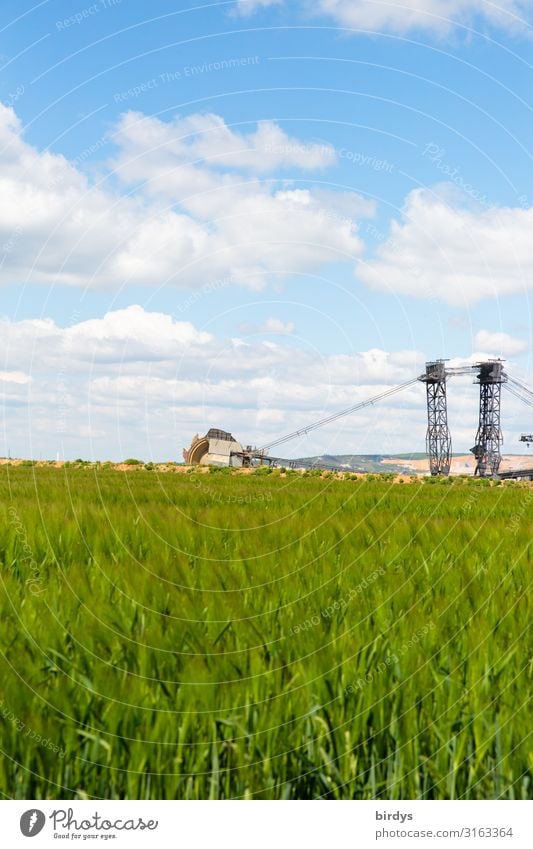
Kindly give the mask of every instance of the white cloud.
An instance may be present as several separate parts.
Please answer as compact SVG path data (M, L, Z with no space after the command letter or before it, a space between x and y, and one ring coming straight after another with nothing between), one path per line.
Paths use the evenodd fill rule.
M379 30L386 29L403 33L413 29L445 31L455 24L474 24L477 17L496 25L507 27L516 27L531 12L529 0L451 0L320 0L319 7L321 11L332 16L342 25L354 27L366 27Z
M218 338L170 316L134 306L62 328L50 320L0 321L0 359L11 382L0 383L5 455L55 457L57 451L67 456L122 459L127 456L163 459L178 458L194 434L215 425L231 431L244 443L265 444L278 436L299 429L324 416L373 397L388 388L414 378L423 371L424 354L411 350L388 352L381 349L323 356L314 350L282 339L250 339L245 345ZM295 456L326 453L382 453L424 449L426 423L425 398L423 384L417 383L408 390L277 449L282 455ZM468 377L454 381L449 393L450 422L459 448L472 444L477 422L477 393ZM528 429L528 409L506 394L503 414L504 428ZM529 385L531 377L515 374Z
M61 156L39 152L24 142L20 124L13 110L0 104L0 139L2 143L0 162L0 282L20 284L28 281L40 283L60 282L69 285L99 284L118 281L113 266L114 245L129 239L139 223L133 202L111 196L98 189L91 190L85 177Z
M273 6L283 5L284 0L236 0L236 11L243 15L249 15L261 9Z
M531 18L531 0L319 0L314 2L303 0L302 7L327 15L342 26L375 30L387 30L400 33L405 33L414 30L422 30L444 33L456 25L476 26L480 21L504 28L517 30L524 27ZM244 14L249 14L263 7L280 4L284 0L238 0L238 9Z
M203 331L198 331L190 322L176 321L170 316L162 313L148 312L138 305L133 305L128 308L107 313L102 319L95 319L79 323L62 331L62 341L70 356L87 361L88 357L99 362L117 362L119 351L121 362L164 360L182 355L186 351L188 357L194 356L197 350L213 341L212 335Z
M204 331L199 331L190 322L174 320L171 316L162 313L148 312L138 305L133 305L127 308L106 313L102 318L78 322L66 328L59 327L51 320L29 319L14 323L4 319L0 321L0 330L2 337L0 344L0 360L4 362L16 362L29 372L35 368L39 376L43 365L45 371L58 372L66 368L77 371L93 370L102 364L120 364L123 369L129 363L141 362L148 363L179 358L185 354L191 360L197 356L198 350L214 343L214 336ZM30 379L25 372L9 372L0 372L8 377L3 378L22 383Z
M363 197L354 192L348 191L333 191L328 189L318 188L313 190L313 197L315 201L329 210L331 215L335 217L337 221L347 219L352 221L361 218L369 218L374 216L377 206L375 201Z
M31 380L31 377L23 372L17 371L0 371L0 382L8 383L12 383L22 385L28 384Z
M293 322L284 322L275 318L270 318L265 321L262 330L267 333L286 334L291 334L295 331L295 326Z
M219 117L195 115L169 123L132 114L123 117L116 135L118 151L113 164L129 191L124 196L108 188L111 179L92 186L82 172L57 154L40 153L25 142L14 110L0 105L0 140L4 145L0 158L0 283L21 285L27 282L88 287L123 287L129 284L160 286L173 285L200 290L217 280L258 290L274 277L315 272L331 261L353 264L362 257L364 248L357 222L375 213L375 203L351 192L299 186L293 182L240 174L235 169L242 152L245 169L257 159L265 132L291 147L291 153L274 153L268 167L280 166L283 155L293 164L303 156L307 167L321 167L331 160L321 144L308 150L272 124L238 136ZM390 238L379 246L373 258L358 265L358 278L368 286L423 298L439 298L455 305L469 306L484 298L504 296L531 288L533 277L533 209L465 207L457 199L455 186L413 192L407 197L401 218L391 222ZM232 167L220 168L223 157L214 156L220 145Z
M114 163L118 175L129 187L125 197L105 187L112 181L103 179L99 186L91 185L81 171L58 154L40 153L24 141L21 126L13 110L0 104L0 140L3 146L0 158L0 283L56 283L74 286L115 287L130 283L161 286L168 283L194 289L227 276L235 283L257 288L264 285L265 275L303 273L336 259L352 259L363 251L354 220L339 221L330 213L336 198L274 180L262 181L237 173L235 168L262 173L287 166L310 170L333 163L335 153L325 145L302 145L269 121L248 134L233 133L218 116L193 115L169 124L135 114L123 117L114 139L120 148ZM360 216L372 214L375 207L352 194L348 200Z
M121 163L122 171L136 177L135 163L138 158L142 159L142 172L146 179L147 164L155 165L157 171L166 170L188 163L191 167L198 165L212 169L230 169L265 174L285 167L307 171L329 167L336 162L337 156L334 147L326 142L303 142L286 134L277 124L271 121L260 121L253 132L238 131L228 126L222 117L212 113L197 113L185 116L179 116L168 122L131 111L124 114L120 120L113 137L122 150Z
M171 316L134 306L62 328L50 320L0 321L0 358L8 375L17 380L2 386L3 429L12 455L29 456L32 451L53 458L58 450L70 456L116 457L135 456L180 457L181 449L196 432L217 425L233 431L244 441L262 444L283 433L376 394L391 381L401 382L420 371L423 357L415 352L388 353L375 351L325 357L310 348L286 344L284 340L251 339L245 344L219 339ZM383 409L366 411L360 418L343 421L315 437L290 446L290 454L330 449L338 434L343 450L363 446L375 451ZM396 403L410 415L422 388L416 387L412 396L406 395ZM265 323L277 333L281 329L277 319ZM420 439L426 425L420 415ZM403 436L410 442L410 423Z
M240 332L250 335L261 334L267 334L288 335L293 333L295 329L295 324L292 322L284 322L281 320L273 317L267 319L261 324L242 323L239 327Z
M533 209L507 208L471 209L452 202L455 190L452 186L448 191L415 190L408 195L400 221L392 220L388 239L379 246L373 259L359 264L358 277L369 287L426 299L439 299L456 306L469 307L484 298L496 298L530 289L533 284Z
M502 332L492 332L485 330L481 330L475 334L474 344L477 351L488 353L491 357L500 356L514 356L524 352L528 349L528 345L524 340L517 339L506 333Z

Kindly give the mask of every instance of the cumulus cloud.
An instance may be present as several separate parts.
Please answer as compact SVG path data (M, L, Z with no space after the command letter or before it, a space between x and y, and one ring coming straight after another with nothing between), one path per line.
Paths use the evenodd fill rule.
M294 332L295 326L293 322L284 322L275 318L270 318L265 321L262 327L262 330L267 333L286 334L290 334Z
M343 25L350 27L361 27L380 30L385 29L403 33L414 29L444 32L457 24L474 24L477 18L502 27L517 27L521 22L529 17L531 9L528 0L446 0L319 0L319 9Z
M515 356L522 353L528 349L528 345L525 341L515 338L508 334L503 332L492 332L485 330L481 330L475 334L474 343L476 350L486 354L488 352L491 357L498 356Z
M236 130L228 126L222 117L212 113L179 116L167 122L131 110L122 116L114 133L114 140L121 148L121 174L136 177L135 162L142 161L142 173L146 176L148 164L167 170L185 163L200 164L211 169L229 169L264 174L286 167L308 171L328 167L334 164L337 158L334 147L326 142L314 142L306 143L288 135L273 121L260 121L255 130L249 132Z
M277 318L267 318L262 324L243 323L239 325L239 330L247 335L258 334L267 334L288 335L293 333L295 329L295 324L292 322L284 322Z
M0 356L4 370L1 385L4 444L2 453L26 457L31 455L121 459L127 456L165 460L178 457L193 435L215 425L231 431L244 443L265 444L327 415L371 398L422 373L426 356L415 350L386 351L381 349L326 355L283 338L221 339L172 316L132 306L62 328L50 320L0 321ZM423 449L426 429L425 393L420 382L399 394L287 444L281 451L291 456L332 453L384 453ZM468 377L454 381L449 394L450 420L457 448L471 445L477 423L477 391ZM527 428L528 409L506 394L503 416L505 431ZM531 378L512 369L512 373L530 385ZM465 361L452 360L451 366Z
M531 236L533 225L533 209L491 207L481 210L461 205L452 188L448 191L415 190L408 195L400 219L391 221L389 236L376 250L375 255L370 261L359 263L358 276L369 287L426 299L439 299L455 306L469 307L484 298L496 298L530 289L533 279L533 243Z
M495 298L530 288L533 275L532 209L486 207L478 210L459 201L456 186L410 192L399 219L391 221L389 238L379 245L373 257L363 263L364 248L358 222L375 214L375 203L349 191L336 191L273 178L261 179L257 171L266 166L261 154L265 137L277 139L268 168L299 162L314 170L332 161L326 145L301 145L273 124L238 135L216 116L191 116L168 123L134 113L122 117L116 135L117 152L108 175L96 186L78 168L60 155L39 152L26 143L14 110L0 105L0 283L23 284L27 282L85 287L122 287L129 284L159 286L172 285L199 290L221 280L259 290L274 276L311 273L334 261L358 267L358 278L369 287L468 306L484 298ZM242 154L241 174L235 169Z
M458 0L321 0L311 3L307 0L303 0L302 7L325 14L341 25L347 27L404 33L415 30L443 33L458 25L472 26L481 22L504 28L516 30L531 19L531 5L529 0ZM237 0L237 9L243 14L250 14L264 7L277 5L284 0Z
M171 315L155 312L148 312L136 304L126 308L106 313L102 318L77 322L65 328L60 327L50 319L28 319L13 323L5 318L0 321L0 329L2 336L0 343L0 357L3 362L16 362L24 367L25 372L0 372L15 382L28 382L21 376L34 368L39 376L42 370L56 372L66 366L71 370L97 369L99 365L113 364L144 363L176 359L185 354L192 361L197 355L197 351L212 343L214 336L204 331L199 331L189 322L175 320Z
M128 115L121 120L114 137L118 150L110 171L96 186L77 167L58 154L41 153L25 142L19 120L11 108L0 106L0 282L17 284L26 282L96 287L117 287L128 283L198 288L210 280L231 277L232 282L258 288L264 284L265 275L302 273L340 257L352 259L363 250L355 221L347 219L340 225L330 211L334 200L277 180L260 181L248 172L263 172L286 166L312 170L333 163L335 154L324 145L302 145L269 121L247 134L234 133L216 116L189 116L167 125L157 120ZM116 175L129 188L126 194L110 189L111 177ZM359 214L372 214L373 207L361 203Z
M252 338L246 342L220 339L174 317L133 306L63 328L50 320L0 321L0 355L9 383L2 384L3 430L8 441L3 450L25 456L36 454L96 457L154 456L160 459L177 458L194 433L216 425L234 431L243 441L264 444L278 435L374 395L393 382L402 382L422 370L423 356L413 351L387 353L380 350L325 356L281 339ZM384 408L371 408L356 419L343 420L311 439L303 438L290 447L290 454L331 450L336 438L338 450L377 450L377 440L386 438L383 422ZM394 437L403 448L410 442L414 416L419 418L420 440L424 434L423 393L420 385L396 400L394 408L405 410L406 420ZM276 320L268 324L277 332L280 328Z
M0 382L7 383L22 384L26 384L31 381L31 377L23 372L19 371L0 371Z
M236 4L235 11L243 15L249 15L261 9L273 6L278 6L283 4L285 0L236 0Z

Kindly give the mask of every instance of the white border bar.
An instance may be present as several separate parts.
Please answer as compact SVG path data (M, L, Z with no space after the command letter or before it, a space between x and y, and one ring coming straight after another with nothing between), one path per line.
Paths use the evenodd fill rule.
M517 801L416 801L382 802L360 801L330 802L316 800L295 802L255 801L1 801L2 846L33 848L68 845L127 847L145 847L198 849L316 849L352 847L356 849L402 847L409 849L427 849L441 847L508 847L512 849L531 849L533 845L533 803ZM21 833L20 818L24 815L27 824L33 809L42 812L46 819L41 831L32 838ZM123 829L126 819L138 824L141 817L146 827L133 830ZM36 815L35 820L40 824L43 818Z

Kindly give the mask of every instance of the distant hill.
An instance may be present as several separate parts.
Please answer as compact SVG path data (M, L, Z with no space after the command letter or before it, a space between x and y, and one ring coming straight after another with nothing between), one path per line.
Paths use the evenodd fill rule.
M408 453L387 455L375 454L357 454L319 455L311 457L302 457L290 462L299 463L325 465L355 472L365 472L376 473L391 472L399 474L413 474L424 475L428 473L428 462L427 455L423 452L412 452ZM475 460L471 454L453 453L451 474L474 474ZM505 471L511 468L530 468L533 464L533 457L527 455L505 454L499 471Z
M310 464L325 465L343 468L347 471L360 472L406 472L413 473L413 469L409 465L409 461L416 461L425 460L426 454L417 452L407 454L395 455L365 454L320 455L309 457L303 457L291 462Z

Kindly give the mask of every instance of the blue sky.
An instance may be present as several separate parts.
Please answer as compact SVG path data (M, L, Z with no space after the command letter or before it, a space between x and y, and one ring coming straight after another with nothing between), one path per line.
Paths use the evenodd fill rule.
M233 430L243 442L261 443L417 374L426 359L503 356L515 374L532 384L530 295L533 278L533 218L531 20L528 2L471 0L336 0L185 4L123 1L19 3L3 2L0 26L0 258L2 337L3 454L23 456L176 458L195 431L214 425ZM422 450L425 428L422 386L410 395L305 439L290 452ZM450 401L456 450L470 447L475 429L475 389L463 380ZM505 406L506 451L518 451L517 434L531 428L530 415L509 396Z

